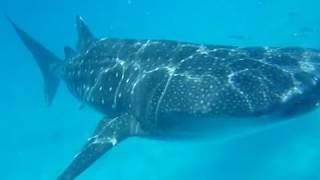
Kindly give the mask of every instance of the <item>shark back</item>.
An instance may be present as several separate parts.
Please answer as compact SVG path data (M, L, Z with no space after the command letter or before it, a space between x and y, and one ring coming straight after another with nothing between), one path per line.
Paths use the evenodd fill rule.
M77 96L90 103L104 105L99 110L109 105L109 113L113 108L116 112L125 111L133 107L136 115L145 118L151 117L155 119L159 116L180 113L192 116L235 116L239 117L260 116L268 114L276 114L280 116L291 116L297 114L301 111L312 109L319 100L318 92L319 66L319 50L296 48L282 48L256 47L246 48L230 46L213 46L171 41L164 41L108 39L104 39L97 42L85 53L70 61L66 69L66 78L74 92L78 92Z

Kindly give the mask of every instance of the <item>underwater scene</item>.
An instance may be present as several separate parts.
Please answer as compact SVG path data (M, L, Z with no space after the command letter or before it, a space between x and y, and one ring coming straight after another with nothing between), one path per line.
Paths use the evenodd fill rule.
M1 52L0 79L0 180L72 180L219 180L320 180L320 87L320 0L89 0L27 0L0 0L0 48Z

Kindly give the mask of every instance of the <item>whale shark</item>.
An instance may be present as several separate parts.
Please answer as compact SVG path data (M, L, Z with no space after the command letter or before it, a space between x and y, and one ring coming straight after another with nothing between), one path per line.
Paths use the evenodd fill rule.
M191 138L208 131L224 131L231 127L237 126L248 127L259 125L263 126L285 121L305 114L316 109L320 104L320 53L318 49L298 47L246 47L219 45L201 44L168 40L127 39L115 38L98 38L94 36L82 18L77 15L76 24L78 35L78 40L76 48L64 47L65 57L59 58L11 20L9 21L26 47L31 53L40 69L44 80L45 98L48 105L52 104L60 82L64 82L72 95L85 105L93 108L104 116L97 126L92 135L71 162L57 178L59 180L71 180L76 178L104 154L120 143L131 137L136 137L162 139Z

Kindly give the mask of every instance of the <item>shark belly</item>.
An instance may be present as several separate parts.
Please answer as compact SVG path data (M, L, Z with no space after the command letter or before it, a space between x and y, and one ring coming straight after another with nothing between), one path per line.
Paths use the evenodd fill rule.
M155 133L157 138L174 139L203 138L208 137L216 139L221 138L226 138L251 132L257 130L265 128L274 124L282 122L289 119L286 118L284 119L272 116L250 117L245 118L235 117L211 116L213 117L192 117L177 113L173 113L171 114L163 115L158 119L157 130Z

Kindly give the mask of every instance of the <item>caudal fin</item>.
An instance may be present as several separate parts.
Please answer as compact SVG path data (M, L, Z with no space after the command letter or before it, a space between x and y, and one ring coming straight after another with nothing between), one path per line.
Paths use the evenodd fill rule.
M50 106L54 98L59 85L60 80L59 75L59 70L61 66L62 62L60 59L49 50L38 42L23 30L14 23L9 17L8 19L9 21L22 41L25 46L26 46L33 56L37 63L42 73L44 78L45 90L45 95L46 103Z

